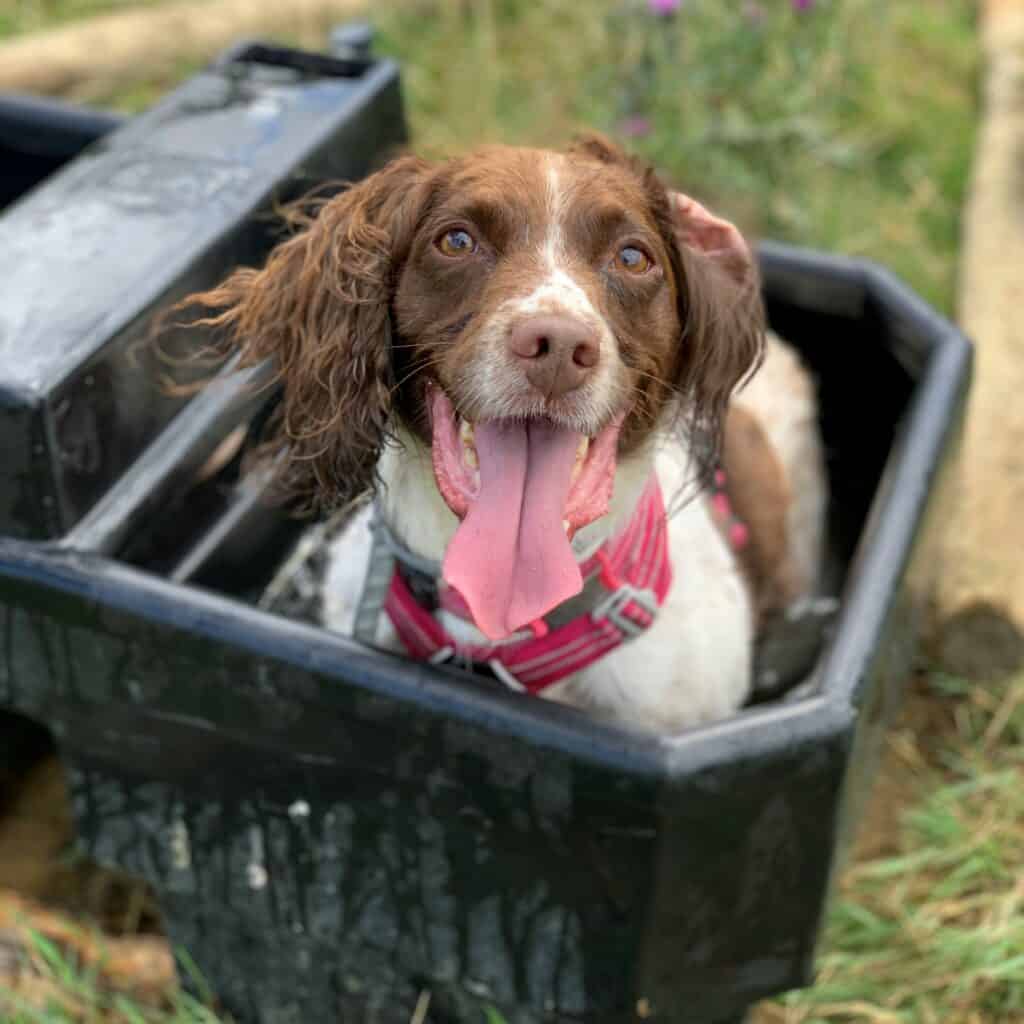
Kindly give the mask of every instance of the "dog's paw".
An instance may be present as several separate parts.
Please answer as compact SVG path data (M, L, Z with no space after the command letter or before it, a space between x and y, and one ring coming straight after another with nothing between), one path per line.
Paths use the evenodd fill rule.
M811 671L838 613L839 601L831 597L807 597L793 603L783 612L765 623L755 652L754 691L757 696L762 697L779 694L799 684Z

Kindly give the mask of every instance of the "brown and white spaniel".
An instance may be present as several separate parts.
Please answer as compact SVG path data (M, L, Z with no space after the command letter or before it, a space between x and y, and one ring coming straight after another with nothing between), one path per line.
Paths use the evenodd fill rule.
M273 358L284 392L268 444L289 447L282 481L286 494L320 510L342 506L371 491L334 542L325 583L324 624L414 657L455 661L491 672L504 682L633 726L670 732L731 714L751 692L752 651L759 623L808 594L816 583L822 546L825 486L813 386L792 350L765 332L759 284L749 251L736 229L686 197L668 192L655 175L602 139L587 139L564 153L493 146L438 165L405 156L328 202L258 270L244 268L200 299L247 365Z

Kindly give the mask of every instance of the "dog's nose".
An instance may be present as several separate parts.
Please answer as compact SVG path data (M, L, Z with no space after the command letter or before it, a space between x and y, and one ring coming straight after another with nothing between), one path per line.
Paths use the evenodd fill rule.
M531 384L549 398L557 398L581 386L599 363L599 342L593 330L583 322L567 316L548 315L527 318L514 327L508 338L508 350L521 366Z

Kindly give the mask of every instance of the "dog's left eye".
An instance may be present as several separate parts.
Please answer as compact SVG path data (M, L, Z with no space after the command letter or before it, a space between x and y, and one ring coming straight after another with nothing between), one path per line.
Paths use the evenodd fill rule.
M466 231L462 229L454 229L446 232L436 242L438 249L447 256L454 257L468 255L476 250L477 244L474 238Z
M614 262L617 269L636 275L646 273L653 265L653 261L646 252L636 246L624 246L617 254Z

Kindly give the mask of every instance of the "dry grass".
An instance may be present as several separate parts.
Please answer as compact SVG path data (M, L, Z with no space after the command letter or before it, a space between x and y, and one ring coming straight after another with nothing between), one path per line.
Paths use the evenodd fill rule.
M67 22L78 20L97 14L124 9L155 5L163 0L0 0L0 37L31 32Z
M140 1001L137 997L101 982L97 966L80 962L60 946L37 934L31 937L25 945L16 981L0 989L0 1019L6 1024L229 1024L213 1012L206 1003L176 990L159 1000Z

